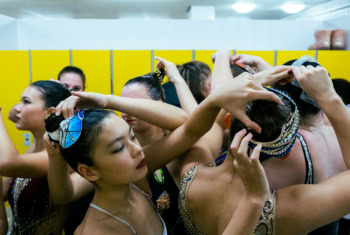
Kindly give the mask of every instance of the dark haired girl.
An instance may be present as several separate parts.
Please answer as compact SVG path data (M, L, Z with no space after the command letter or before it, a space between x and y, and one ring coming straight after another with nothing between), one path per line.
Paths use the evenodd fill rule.
M48 164L48 158L45 150L43 137L45 132L45 125L44 120L55 108L60 102L70 96L70 91L61 84L53 81L38 81L33 83L23 91L20 102L15 108L16 113L15 117L17 129L30 131L33 134L34 140L33 148L25 154L19 154L10 139L6 131L1 114L0 119L0 175L10 177L14 177L3 186L7 192L7 198L11 206L13 217L13 221L8 234L61 234L64 220L63 208L54 204L51 200L49 192L47 180Z
M182 170L183 177L179 201L186 226L192 234L305 234L323 225L334 221L350 211L350 190L347 186L350 178L350 172L341 173L334 177L317 185L300 185L292 186L270 193L265 173L259 161L259 155L262 150L280 150L276 147L287 147L286 142L275 145L271 138L268 144L263 140L257 141L253 135L245 130L237 132L230 145L230 155L219 167L214 164L198 165L193 161L183 165ZM329 117L337 134L345 161L350 167L350 150L347 145L350 140L349 132L350 116L340 99L335 93L326 71L321 68L303 68L293 68L293 72L305 91L316 99ZM230 54L218 54L215 67L221 68L214 72L214 76L233 78L230 72ZM213 155L207 149L208 142L216 141L216 136L212 136L200 145L188 151L185 160L202 154ZM289 127L289 121L294 120L292 115L287 115L287 119L284 120L279 135L289 141L289 135L284 136L284 127ZM271 149L262 149L263 145L267 146L272 143ZM248 157L248 146L254 148ZM241 79L248 74L243 74L233 80ZM256 81L255 76L247 78ZM269 113L261 113L261 115L269 115ZM275 138L276 134L270 137Z
M134 135L132 130L126 122L112 113L104 111L82 111L74 115L72 119L61 123L60 127L62 134L72 120L82 120L82 129L78 128L81 132L80 136L72 136L75 140L72 144L67 145L60 136L61 155L87 180L93 182L96 186L95 196L82 224L77 229L76 234L111 233L133 234L137 233L152 234L163 234L165 230L160 219L143 193L134 184L180 155L196 142L198 138L210 129L221 107L228 107L227 103L235 105L229 109L247 125L256 129L244 112L245 105L253 99L268 99L280 102L279 98L251 81L245 80L235 80L214 92L194 111L184 124L159 140L148 145L141 147ZM152 107L148 104L167 105L147 99L138 100L88 93L72 93L76 96L70 98L57 108L59 114L63 106L62 113L72 113L73 108L93 107L115 109L126 113L126 107L133 109L134 105L138 104L138 110L134 109L133 115L139 113L146 116L145 121L152 123L162 123L155 113L164 113L163 109ZM52 187L52 193L59 197L65 197L71 200L86 192L87 187L93 187L80 179L71 181L67 192L61 193L58 188L66 179L65 170L59 169L60 153L57 145L51 145L48 149L50 157L50 169L49 180ZM83 154L69 154L79 152Z

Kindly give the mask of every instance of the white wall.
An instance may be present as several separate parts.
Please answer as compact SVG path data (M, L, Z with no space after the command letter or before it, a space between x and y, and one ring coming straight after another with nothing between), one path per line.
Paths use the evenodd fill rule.
M275 21L271 20L157 20L84 20L60 19L51 20L35 19L23 19L17 20L15 25L13 20L4 24L5 19L0 18L0 44L0 49L41 50L88 49L92 50L111 49L132 49L136 50L147 49L168 49L172 50L181 49L218 49L227 48L239 50L306 50L314 41L314 30L323 28L332 27L340 28L345 21L340 20L334 27L335 22L284 20Z
M18 48L17 39L17 23L15 19L7 16L0 15L0 50L15 50Z

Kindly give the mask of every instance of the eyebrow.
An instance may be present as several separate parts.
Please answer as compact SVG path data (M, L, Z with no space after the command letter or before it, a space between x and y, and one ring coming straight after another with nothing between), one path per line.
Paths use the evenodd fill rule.
M125 137L123 136L119 136L121 137L118 137L112 140L107 146L109 148L116 142L123 140ZM130 134L131 131L131 127L130 125L129 132Z

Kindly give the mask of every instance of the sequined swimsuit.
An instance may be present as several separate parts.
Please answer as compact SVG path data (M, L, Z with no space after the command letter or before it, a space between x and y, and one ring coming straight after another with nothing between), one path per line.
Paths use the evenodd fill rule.
M54 234L57 217L62 214L63 208L50 204L48 183L46 178L37 179L25 178L14 178L11 182L8 192L8 200L11 206L13 217L12 227L9 230L8 234L19 234L23 235L28 234Z
M197 165L188 170L184 176L181 183L181 187L179 197L179 209L184 221L185 226L189 233L195 235L205 235L206 233L202 231L198 225L196 224L194 219L192 216L189 205L188 206L187 195L188 189L202 165ZM265 204L254 233L256 235L275 235L275 219L276 197L275 192L273 192L271 197ZM214 164L205 165L211 167L216 167Z
M148 180L152 194L152 201L154 205L156 205L157 209L160 213L166 224L168 230L168 234L175 235L179 234L184 235L186 234L184 227L182 218L180 215L178 207L178 199L179 191L178 187L173 179L166 166L160 169L161 175L161 179L158 179L155 173L149 176Z

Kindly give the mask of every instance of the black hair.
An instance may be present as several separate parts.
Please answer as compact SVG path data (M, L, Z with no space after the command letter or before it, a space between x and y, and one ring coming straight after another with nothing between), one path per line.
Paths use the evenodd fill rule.
M231 62L230 66L231 72L234 78L245 72L247 72L246 70L239 66L233 63L233 65Z
M71 92L63 85L57 82L53 81L38 81L31 84L29 85L39 91L40 94L45 103L45 107L47 108L51 107L55 107L62 101L71 96Z
M111 111L99 109L93 110L85 110L81 134L78 140L71 146L65 149L60 146L60 151L63 157L66 161L75 171L79 173L77 169L79 164L85 164L89 166L94 166L93 155L94 146L96 146L97 139L102 131L102 121L110 115L116 115ZM51 114L49 118L45 120L46 130L51 132L57 129L60 123L63 119L62 116L56 116L55 114Z
M179 72L187 84L197 102L197 103L201 103L205 98L202 93L202 89L204 81L211 73L211 71L210 67L206 64L202 62L198 61L191 61L179 66L178 67Z
M333 84L334 88L337 93L342 99L345 104L350 104L350 82L344 79L340 78L335 78L337 79L332 79Z
M162 80L164 76L164 70L160 70L163 71L163 72L158 73L151 73L141 76L130 79L124 86L124 87L128 85L135 84L139 84L145 86L150 96L153 100L161 100L165 103L165 96L164 91L161 84L161 80Z
M83 85L83 91L85 88L85 80L86 80L84 72L79 68L74 66L68 66L64 67L59 73L58 76L58 80L60 80L62 75L66 73L73 73L79 75L82 81Z
M285 105L277 104L277 103L265 100L259 100L253 101L248 104L246 109L246 113L250 119L258 124L262 128L260 133L258 133L253 130L249 130L247 131L253 134L253 139L260 142L267 142L272 141L278 138L281 132L283 126L292 115L292 108L290 102L285 99L281 98ZM235 134L241 130L247 128L241 121L234 117L232 117L231 122L230 131L229 146L232 141ZM261 153L261 161L265 160L271 156Z

